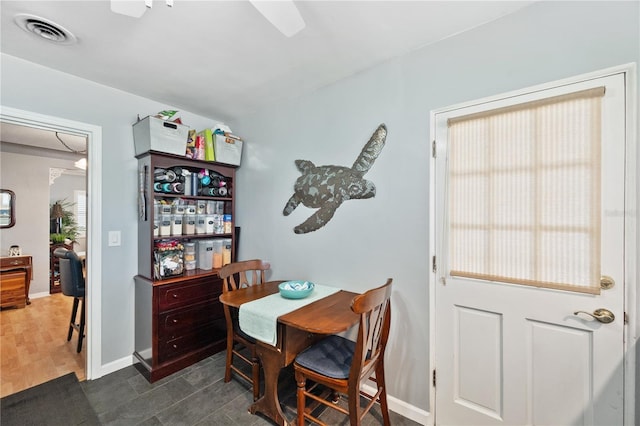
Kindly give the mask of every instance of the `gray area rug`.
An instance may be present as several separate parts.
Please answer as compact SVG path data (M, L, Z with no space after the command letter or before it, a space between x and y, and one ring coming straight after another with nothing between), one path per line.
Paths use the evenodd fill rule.
M1 426L28 425L40 426L49 425L63 425L67 426L78 425L100 425L98 418L88 401L74 372L61 377L0 399L0 422Z

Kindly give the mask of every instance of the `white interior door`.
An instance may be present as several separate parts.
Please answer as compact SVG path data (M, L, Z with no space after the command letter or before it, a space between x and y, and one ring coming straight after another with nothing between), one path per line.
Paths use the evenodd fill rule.
M623 425L624 240L625 92L623 73L529 93L466 107L436 114L435 223L437 268L435 290L435 362L437 374L435 420L438 425ZM599 154L599 194L593 207L599 224L599 242L595 256L599 273L612 278L614 285L591 294L579 290L535 287L536 283L512 283L480 275L473 277L452 274L452 246L459 243L452 235L449 163L450 137L447 119L484 110L502 108L516 102L528 102L603 86L606 90L601 100L601 148ZM479 197L473 215L484 216L487 210L500 209L500 203L490 205L477 194L468 194L473 198ZM603 307L616 317L612 322L603 323L587 315ZM508 264L520 261L509 249L498 254ZM572 193L571 182L555 181L560 194ZM543 255L549 263L562 258L553 253L555 245ZM524 200L521 207L528 211L537 207ZM472 157L479 154L471 149L461 154ZM519 240L513 240L514 252L520 251Z

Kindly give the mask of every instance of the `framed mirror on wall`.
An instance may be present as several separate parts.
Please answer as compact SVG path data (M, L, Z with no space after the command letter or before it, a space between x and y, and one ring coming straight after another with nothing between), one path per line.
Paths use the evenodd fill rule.
M15 214L15 194L12 190L0 189L0 228L9 228L14 226L16 221Z

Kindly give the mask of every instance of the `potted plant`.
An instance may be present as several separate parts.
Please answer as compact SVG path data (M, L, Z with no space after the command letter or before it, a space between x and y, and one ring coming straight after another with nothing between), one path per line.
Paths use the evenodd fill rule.
M50 206L50 219L52 224L51 228L50 239L51 243L56 244L60 244L64 243L69 244L75 242L79 234L78 225L75 219L72 208L74 204L65 199L56 201Z

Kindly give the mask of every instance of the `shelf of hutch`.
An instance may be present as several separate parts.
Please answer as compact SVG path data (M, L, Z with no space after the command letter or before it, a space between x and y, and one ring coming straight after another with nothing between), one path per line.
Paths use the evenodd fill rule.
M193 206L197 209L211 201L224 203L224 215L231 215L231 220L235 219L234 187L236 167L219 163L194 160L184 157L151 151L137 156L140 182L138 236L138 274L135 278L135 356L139 362L135 365L151 383L225 349L226 343L226 325L222 306L218 299L222 291L222 281L218 276L219 268L205 269L180 269L169 274L158 274L156 250L160 242L174 240L178 244L214 239L231 240L231 259L235 256L236 236L234 232L218 233L191 233L175 232L173 236L158 232L154 205L176 205ZM207 196L204 191L213 192L207 188L194 192L202 195L184 195L186 180L193 174L203 174L203 170L224 180L225 192L216 196ZM178 171L169 186L161 187L164 170ZM165 190L175 191L168 194ZM181 173L187 177L181 179ZM235 229L232 221L231 230Z

